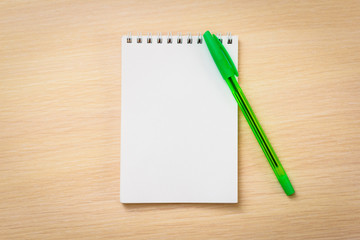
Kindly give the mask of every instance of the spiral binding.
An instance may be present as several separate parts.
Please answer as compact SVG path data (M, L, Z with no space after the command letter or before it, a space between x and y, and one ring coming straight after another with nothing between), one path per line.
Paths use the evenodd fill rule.
M139 43L139 44L145 42L148 44L156 43L157 44L164 44L162 43L171 44L203 44L203 38L201 34L199 33L195 36L194 36L190 33L183 37L182 33L178 33L175 38L174 36L173 38L172 33L168 33L167 35L161 37L161 33L157 33L156 37L151 35L153 34L149 33L148 34L143 36L141 33L137 33L137 35L133 36L130 32L126 37L126 42L129 43L134 43L132 42ZM230 32L225 35L227 36L222 36L221 34L217 34L217 36L222 43L225 41L228 45L233 43L233 39L231 34Z

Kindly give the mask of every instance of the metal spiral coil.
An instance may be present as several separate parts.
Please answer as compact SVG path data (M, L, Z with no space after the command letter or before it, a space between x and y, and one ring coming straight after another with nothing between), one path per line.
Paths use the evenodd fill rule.
M203 42L203 38L201 34L199 32L196 36L192 36L191 32L189 33L184 36L180 33L177 33L177 35L173 37L171 32L166 35L161 35L161 33L157 33L157 35L153 37L151 33L144 35L140 34L142 33L137 33L137 35L133 36L130 32L126 37L126 42L129 43L136 43L141 44L139 43L156 44L164 44L162 43L169 44L202 44ZM216 35L222 43L232 44L233 43L233 39L231 34L230 32L223 36L220 34Z

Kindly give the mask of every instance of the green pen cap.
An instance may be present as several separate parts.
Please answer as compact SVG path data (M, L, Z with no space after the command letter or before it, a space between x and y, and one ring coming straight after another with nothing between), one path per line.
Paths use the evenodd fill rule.
M215 62L217 67L219 70L221 74L224 79L228 79L230 77L237 76L239 75L236 67L227 51L220 41L218 37L214 34L213 35L208 31L206 31L203 36L211 55Z

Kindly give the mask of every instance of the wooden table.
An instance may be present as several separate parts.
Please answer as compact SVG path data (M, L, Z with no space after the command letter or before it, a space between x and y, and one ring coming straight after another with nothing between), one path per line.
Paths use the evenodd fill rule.
M354 1L170 1L1 1L0 9L0 239L172 239L360 239L360 1ZM296 190L296 195L290 198L285 196L243 117L239 121L239 204L156 204L122 205L119 201L121 49L121 36L129 32L198 33L208 29L223 34L229 31L239 36L240 82L290 177Z

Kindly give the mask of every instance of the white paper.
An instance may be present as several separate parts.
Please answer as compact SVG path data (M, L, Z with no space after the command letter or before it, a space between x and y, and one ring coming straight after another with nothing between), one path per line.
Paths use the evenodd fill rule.
M186 43L178 44L175 36L172 44L167 44L165 35L162 44L156 43L147 43L144 36L142 43L137 43L134 37L132 43L126 43L126 37L122 38L121 118L120 202L125 203L236 203L238 199L238 191L237 187L238 179L237 155L238 145L238 116L237 105L226 83L221 76L215 64L205 43L199 44L195 41L191 44ZM237 66L238 60L238 37L234 35L232 44L228 44L224 40L224 45Z

